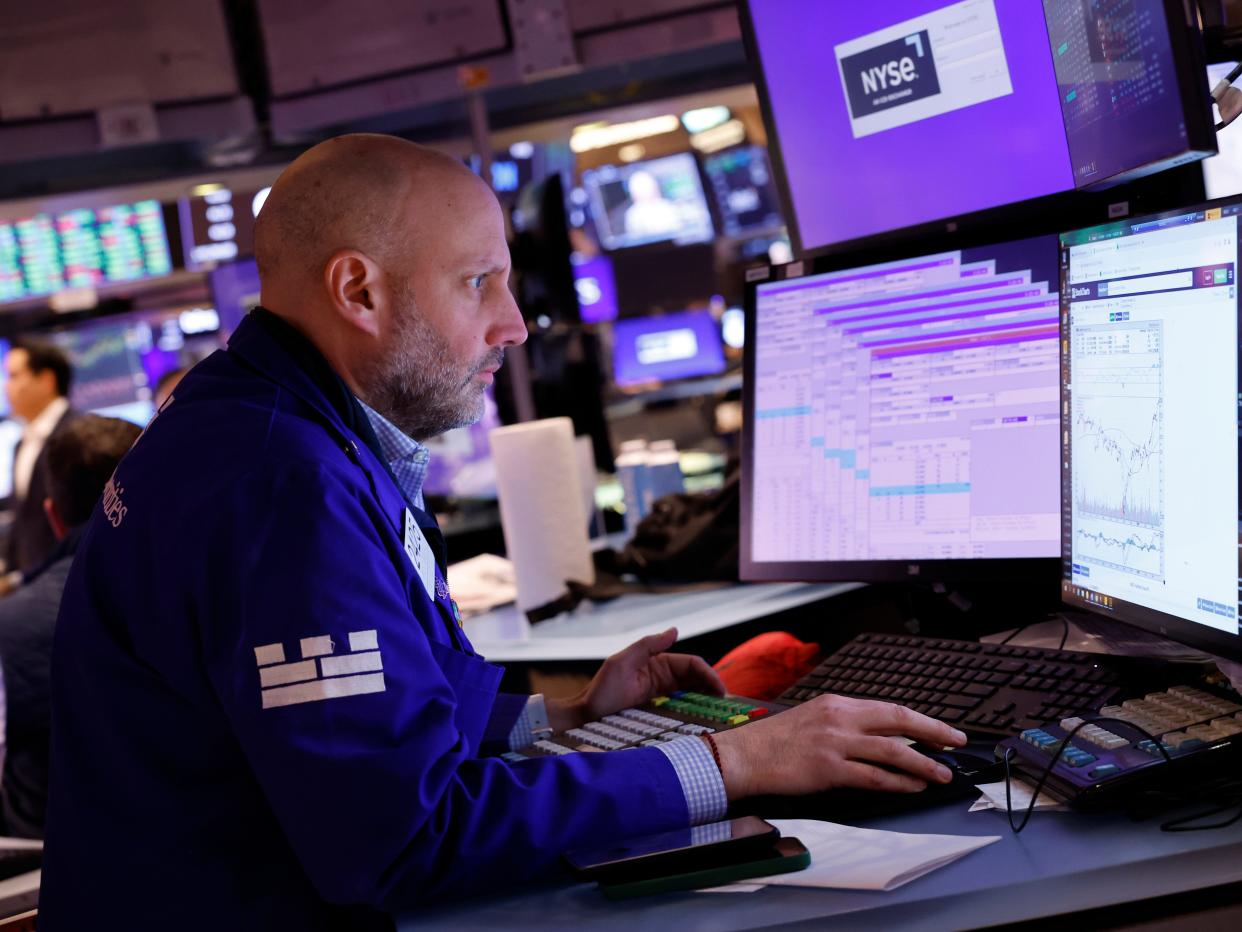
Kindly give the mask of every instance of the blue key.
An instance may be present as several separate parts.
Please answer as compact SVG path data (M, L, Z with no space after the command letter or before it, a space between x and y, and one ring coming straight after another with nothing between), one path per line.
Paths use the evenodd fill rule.
M1087 776L1094 779L1108 777L1114 775L1120 772L1121 768L1115 764L1102 764L1089 772Z

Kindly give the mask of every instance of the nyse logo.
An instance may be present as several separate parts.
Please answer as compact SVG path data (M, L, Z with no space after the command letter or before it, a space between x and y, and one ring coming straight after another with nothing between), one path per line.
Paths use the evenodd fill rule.
M840 61L852 116L856 119L897 106L940 94L940 87L927 29L848 56Z

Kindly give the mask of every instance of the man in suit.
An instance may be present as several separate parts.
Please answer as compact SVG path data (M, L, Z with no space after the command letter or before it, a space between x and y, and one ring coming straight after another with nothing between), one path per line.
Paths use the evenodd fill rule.
M12 414L24 422L23 435L14 452L13 471L13 518L5 553L7 570L25 575L39 568L52 554L57 542L44 511L43 502L47 495L44 477L44 448L48 440L66 427L77 415L70 407L68 395L73 373L67 356L52 344L31 339L17 339L4 360L7 377L5 388Z

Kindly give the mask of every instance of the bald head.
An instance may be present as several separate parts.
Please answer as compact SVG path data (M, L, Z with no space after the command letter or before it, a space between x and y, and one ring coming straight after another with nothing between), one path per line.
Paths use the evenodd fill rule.
M302 290L316 286L330 257L341 249L358 250L387 270L394 270L415 246L419 226L418 193L435 190L448 181L481 184L463 164L440 152L396 137L374 134L354 134L333 138L311 148L286 168L274 185L258 217L255 230L255 247L265 306L302 303Z

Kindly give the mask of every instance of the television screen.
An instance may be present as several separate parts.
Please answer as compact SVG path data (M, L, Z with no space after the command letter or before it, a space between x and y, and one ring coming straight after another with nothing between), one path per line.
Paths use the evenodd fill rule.
M155 199L101 208L79 208L54 215L38 214L14 221L0 221L0 302L11 302L50 295L69 288L102 286L168 275L173 267L161 205Z
M616 286L611 259L602 255L587 258L576 253L571 258L575 288L578 300L580 318L583 323L596 323L614 320L619 316Z
M232 191L226 187L205 194L178 200L178 214L185 265L187 269L200 270L215 264L253 255L255 220L270 188L264 188L258 191Z
M645 383L717 374L725 370L726 364L720 327L709 310L696 310L643 318L630 318L617 321L613 332L614 381L620 386L631 386Z
M613 250L653 243L668 242L683 244L708 242L714 237L714 230L694 156L688 152L619 166L604 166L583 172L583 184L587 191L599 240L604 249Z
M736 238L778 229L784 225L766 152L763 147L756 145L743 145L704 157L704 169L717 202L725 235Z

